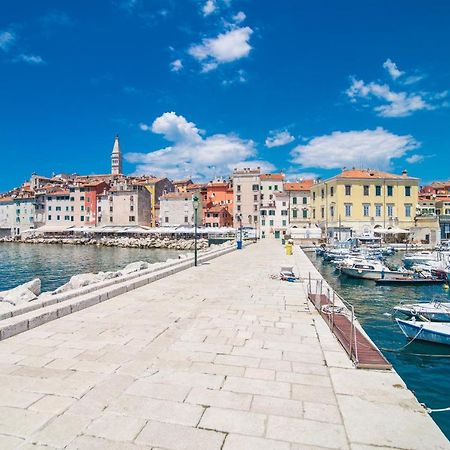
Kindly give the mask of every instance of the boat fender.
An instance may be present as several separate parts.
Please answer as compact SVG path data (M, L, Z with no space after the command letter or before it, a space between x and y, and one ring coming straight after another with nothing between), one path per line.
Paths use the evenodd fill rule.
M357 272L360 274L362 273L362 270L360 269L359 268Z

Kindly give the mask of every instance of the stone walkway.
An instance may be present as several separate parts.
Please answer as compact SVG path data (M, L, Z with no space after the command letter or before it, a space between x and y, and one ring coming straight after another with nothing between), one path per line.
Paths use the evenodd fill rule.
M291 262L304 277L312 270L314 278L319 276L303 253L297 250L293 257L286 257L279 242L267 240L230 254L26 332L0 343L0 449L114 449L301 450L331 448L362 450L386 448L417 449L450 449L450 444L394 372L363 371L354 369L320 317L309 309L303 284L281 282L270 278L283 263Z

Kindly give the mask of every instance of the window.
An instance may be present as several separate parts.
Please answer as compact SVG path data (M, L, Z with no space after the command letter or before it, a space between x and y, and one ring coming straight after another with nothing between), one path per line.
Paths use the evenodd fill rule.
M370 188L368 185L364 185L366 186L363 186L363 195L365 196L369 196L369 192Z
M297 211L295 208L292 212L292 214L293 218L297 218Z
M274 190L277 191L278 191L278 185L274 185Z
M241 192L241 185L237 185L236 188L237 188L237 192Z
M387 213L388 217L393 217L394 215L394 206L390 204L388 205L387 206Z
M60 215L57 215L56 220L59 221L60 219Z
M282 226L286 226L286 220L282 220Z
M307 218L308 214L308 210L307 209L303 209L303 218Z
M334 206L330 206L330 215L333 219L334 215Z
M71 209L70 209L72 213L74 210L74 206L71 206Z
M255 202L258 201L258 196L256 193L254 196L254 200Z
M129 216L129 222L135 222L135 216Z
M262 215L260 216L265 216L266 214L266 210L261 210L260 214Z
M270 226L273 226L274 225L274 221L272 220L270 220L269 223Z
M83 223L84 220L84 216L81 216L80 219Z
M110 220L110 222L113 222L113 217L111 215Z
M314 191L313 193L313 200L314 202L316 198L316 194Z
M411 195L411 187L409 186L405 186L405 196L410 197Z
M264 226L265 226L265 220L261 220L261 225Z
M48 221L51 221L52 220L52 216L50 215L48 215Z
M282 206L285 207L286 206L286 202L284 202L286 201L282 202Z
M307 197L303 197L303 200L302 202L305 206L307 203Z
M387 186L387 196L393 196L393 186Z
M85 197L84 196L80 196L80 201L84 201L85 199Z
M269 210L269 216L275 216L275 210Z
M377 185L376 187L375 185L375 195L377 196L381 196L381 186Z
M84 211L84 205L81 205L80 209L82 210L80 211Z
M316 217L316 210L314 209L313 208L312 213L313 219L317 218Z
M48 211L51 211L51 206L48 206ZM19 212L20 214L20 209Z
M411 217L411 211L412 205L410 204L405 204L405 216L407 217Z
M325 210L323 206L321 209L321 218L324 218L325 214Z
M382 207L382 205L378 204L376 205L375 206L375 216L377 217L381 217Z
M345 204L345 216L347 217L351 217L352 213L352 204Z
M169 218L167 215L164 219L164 222L167 223L169 222Z
M110 207L110 211L112 214L113 210L113 208L111 205Z
M101 212L101 206L98 206L98 212Z
M256 203L254 206L254 211L257 212L258 210L258 206Z
M370 205L368 204L363 204L363 213L364 217L368 217L370 214Z
M297 197L293 197L292 200L292 202L295 206L297 203Z
M239 211L240 213L241 209L241 205L237 205L237 211Z
M324 199L325 193L324 189L321 189L321 198Z
M255 191L259 191L259 185L255 184L252 186L252 190Z
M345 195L350 196L351 194L351 185L345 185Z
M184 222L187 223L188 223L188 216L185 216L184 218ZM208 215L209 217L209 214Z
M281 210L281 215L283 216L287 216L288 214L288 210Z
M134 211L134 205L130 205L130 210L131 212Z
M334 188L332 185L330 188L330 196L334 196Z
M268 187L269 190L272 190L272 186L270 184Z
M241 195L237 195L237 201L240 202L241 200Z

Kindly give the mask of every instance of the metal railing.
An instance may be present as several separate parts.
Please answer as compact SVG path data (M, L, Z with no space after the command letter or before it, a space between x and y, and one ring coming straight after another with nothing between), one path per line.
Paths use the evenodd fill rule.
M322 278L313 280L310 272L307 287L308 296L314 305L316 309L324 319L332 332L340 341L350 358L356 365L359 361L358 354L358 344L355 323L356 319L353 305L342 298L332 289L328 285L324 286L324 281ZM350 323L350 329L347 333L336 325L336 316L347 316ZM326 301L322 302L322 296L326 296ZM339 333L345 342L338 337ZM315 281L315 285L313 290L313 281Z

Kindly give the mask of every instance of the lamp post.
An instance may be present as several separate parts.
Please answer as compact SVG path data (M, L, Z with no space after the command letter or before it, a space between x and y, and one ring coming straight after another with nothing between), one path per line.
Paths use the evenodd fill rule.
M237 249L242 249L243 232L242 227L242 215L240 214L236 214L236 218L239 222L239 236L237 240Z
M198 195L194 194L192 197L193 206L194 210L194 266L198 266L197 249L197 235L198 217L199 199Z

